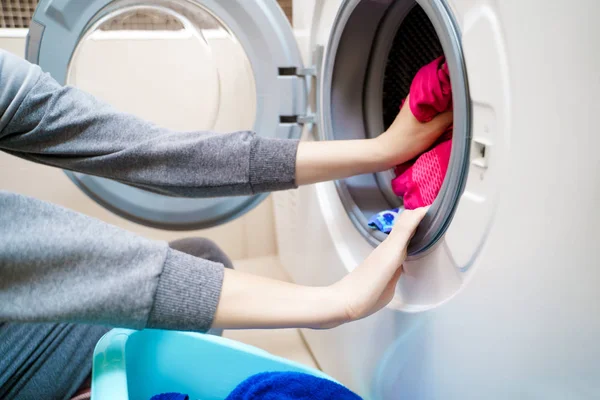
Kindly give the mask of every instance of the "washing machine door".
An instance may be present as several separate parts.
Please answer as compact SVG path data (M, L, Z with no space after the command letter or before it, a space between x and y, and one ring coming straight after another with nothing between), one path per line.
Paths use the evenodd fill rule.
M38 64L61 84L72 84L108 100L122 110L132 112L172 129L229 131L252 129L264 137L295 138L300 136L302 116L306 113L306 81L297 75L302 67L301 56L288 20L275 0L255 1L223 0L41 0L34 14L27 40L26 57L30 61ZM172 198L152 193L102 178L66 171L67 175L92 199L120 216L147 226L173 230L201 229L217 225L237 217L251 209L265 198L265 194L244 197L197 199ZM187 112L186 117L198 117L186 123L180 112ZM172 68L166 72L153 73L164 68ZM152 104L141 110L141 104Z

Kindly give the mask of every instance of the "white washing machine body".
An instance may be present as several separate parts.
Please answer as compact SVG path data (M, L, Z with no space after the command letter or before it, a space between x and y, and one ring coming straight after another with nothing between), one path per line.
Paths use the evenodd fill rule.
M593 73L600 54L596 51L600 29L589 16L599 9L597 2L564 3L451 0L446 4L458 27L468 79L471 139L466 178L451 222L442 238L407 262L394 299L387 309L366 319L327 331L304 330L304 334L321 368L369 399L567 399L594 399L600 397L600 302L597 240L600 220L597 204L599 193L596 116L600 108L596 95L600 82ZM332 284L357 266L374 249L348 212L336 183L324 183L276 196L277 231L282 262L297 282L316 285ZM314 30L316 44L323 46L321 81L327 81L326 59L339 51L335 35L336 25L344 25L359 1L317 2ZM316 131L304 132L308 141L318 138L327 127L322 114ZM321 84L316 103L327 101L327 89ZM431 16L431 2L419 2Z

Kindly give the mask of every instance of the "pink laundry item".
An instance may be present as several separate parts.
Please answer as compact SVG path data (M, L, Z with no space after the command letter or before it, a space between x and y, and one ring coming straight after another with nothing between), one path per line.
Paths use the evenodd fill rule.
M452 125L429 150L422 154L415 160L396 167L396 177L392 181L392 188L395 194L403 198L405 209L413 209L431 205L439 193L446 174L451 152ZM410 90L409 106L415 118L421 122L429 122L438 114L452 109L452 93L448 68L444 55L421 68L414 77Z
M432 149L424 153L410 166L400 166L396 168L397 177L392 180L392 188L395 193L403 198L404 208L410 210L430 205L433 203L441 188L447 169L450 157L452 144L452 140L445 140L437 145Z

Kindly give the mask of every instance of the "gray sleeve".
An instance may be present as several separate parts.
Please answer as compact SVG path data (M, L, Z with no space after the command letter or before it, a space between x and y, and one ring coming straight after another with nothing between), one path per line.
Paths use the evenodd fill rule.
M157 328L191 330L207 330L212 322L222 287L223 266L170 249L166 243L150 241L101 222L50 204L23 196L0 191L0 321L75 321L135 328ZM251 132L220 134L208 132L176 132L161 128L130 115L118 112L93 97L73 88L62 87L37 67L0 49L0 149L23 158L53 166L105 177L165 194L181 196L204 196L246 194L294 187L296 141L262 139Z
M92 96L72 87L63 87L38 67L0 49L0 149L19 157L48 165L116 180L126 184L173 196L198 197L253 194L259 192L287 189L295 187L295 166L298 141L262 138L253 132L245 131L224 134L204 131L178 132L162 128L129 114L119 112Z
M219 299L223 278L223 265L197 258L169 248L166 243L148 240L102 222L57 206L24 196L0 191L0 321L59 321L91 323L133 328L155 328L204 331L210 328Z

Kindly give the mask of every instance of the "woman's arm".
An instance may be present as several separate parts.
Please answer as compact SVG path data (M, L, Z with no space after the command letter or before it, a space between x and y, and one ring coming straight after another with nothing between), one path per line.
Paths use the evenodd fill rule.
M112 179L134 186L164 194L186 197L198 197L247 194L291 188L300 185L382 170L408 160L431 144L449 118L440 118L428 124L419 124L409 111L400 114L393 126L377 139L367 140L303 143L299 147L296 140L265 139L251 132L236 132L225 134L209 132L177 132L162 128L129 114L121 113L90 95L75 88L61 86L38 67L0 49L0 149L31 161Z
M107 178L163 194L185 197L199 197L248 194L294 187L297 141L262 138L252 132L235 132L224 134L203 131L189 132L178 132L166 129L129 114L119 112L107 104L84 92L72 87L63 87L37 66L0 49L0 149L19 157L43 164Z
M152 241L94 219L36 199L0 191L0 321L23 321L82 322L134 328L153 328L203 331L212 326L221 328L330 327L366 316L382 307L390 301L406 255L406 244L424 214L424 210L406 211L401 214L393 232L361 265L340 281L328 287L307 287L254 276L226 269L222 265L171 249L163 242Z
M284 328L295 327L318 328L331 328L343 323L363 318L379 310L391 301L397 281L400 277L402 264L406 257L407 245L415 230L425 213L425 208L412 211L406 211L401 214L392 233L362 264L340 281L328 287L307 287L246 274L233 270L226 270L222 290L213 325L218 328Z

